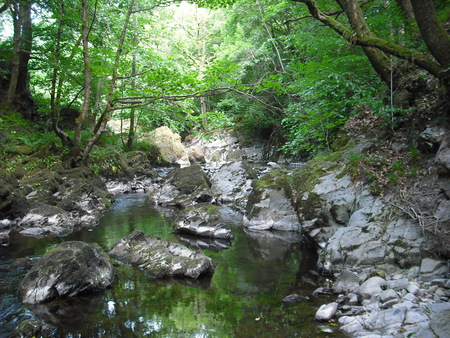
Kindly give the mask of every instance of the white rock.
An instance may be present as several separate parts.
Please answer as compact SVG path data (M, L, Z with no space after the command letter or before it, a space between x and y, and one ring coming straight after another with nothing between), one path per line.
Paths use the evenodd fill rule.
M335 314L338 308L338 303L334 302L333 303L325 304L320 307L315 316L316 320L328 320L332 318Z

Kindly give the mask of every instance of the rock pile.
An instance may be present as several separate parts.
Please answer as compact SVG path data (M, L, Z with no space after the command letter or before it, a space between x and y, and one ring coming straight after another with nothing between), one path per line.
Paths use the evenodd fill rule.
M390 337L394 336L407 337L414 335L420 337L447 337L450 330L450 305L449 301L450 293L450 279L436 278L429 282L413 282L399 275L391 279L386 279L379 276L370 277L364 281L355 273L344 269L337 277L330 290L318 289L315 293L331 292L337 295L337 299L333 302L321 306L316 313L316 320L324 321L336 318L341 326L340 330L345 334L356 337L365 336Z

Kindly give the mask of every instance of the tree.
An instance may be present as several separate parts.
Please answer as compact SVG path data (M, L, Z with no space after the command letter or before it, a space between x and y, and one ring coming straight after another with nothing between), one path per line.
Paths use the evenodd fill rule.
M32 7L32 0L22 0L18 1L7 1L2 7L0 13L9 8L13 21L13 28L14 32L13 39L13 52L11 73L7 98L7 104L12 105L17 95L28 92L28 63L30 59L32 44L31 5Z
M430 52L436 59L436 61L428 55L413 48L393 43L386 39L382 39L376 36L366 29L365 19L361 16L359 4L356 0L335 0L343 8L351 28L349 28L334 18L335 13L326 13L320 9L315 0L292 0L306 5L312 17L331 28L349 42L366 48L373 48L388 55L392 55L410 62L427 71L435 77L440 79L449 92L450 90L449 75L447 60L449 58L444 56L450 47L450 40L441 23L437 18L432 0L423 1L419 0L411 0L416 21L422 33L422 37L428 47ZM381 75L381 71L374 64L374 67L385 82L385 76ZM440 45L434 35L435 34L443 39ZM357 27L358 21L361 26Z

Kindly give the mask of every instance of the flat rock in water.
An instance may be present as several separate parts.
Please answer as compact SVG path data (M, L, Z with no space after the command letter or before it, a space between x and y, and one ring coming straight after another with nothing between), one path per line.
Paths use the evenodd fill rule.
M174 224L174 233L187 234L202 237L214 238L231 240L233 236L231 230L226 228L222 220L221 215L217 206L209 204L199 204L188 208L182 218Z
M99 291L110 286L114 275L113 267L107 255L98 245L81 242L71 241L62 243L57 247L44 255L28 272L20 284L18 293L23 302L27 304L36 304L63 297L72 297L83 293Z
M135 265L154 276L159 278L166 277L182 277L197 278L203 275L212 275L215 270L214 262L200 251L193 251L182 245L165 241L158 238L145 235L142 231L136 230L117 242L109 253L110 256L130 264Z

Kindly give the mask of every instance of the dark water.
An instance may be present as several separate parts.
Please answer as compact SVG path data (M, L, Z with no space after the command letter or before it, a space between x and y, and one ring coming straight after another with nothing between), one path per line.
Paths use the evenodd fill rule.
M314 314L319 305L332 300L311 298L295 305L285 305L280 301L286 296L294 292L308 297L317 286L318 275L313 272L316 260L312 250L308 249L297 234L264 232L260 233L244 233L238 217L234 219L232 213L223 212L233 230L234 238L231 246L227 247L228 243L194 242L192 238L176 237L172 232L171 219L175 212L168 209L158 209L147 204L143 195L127 195L118 199L111 209L106 212L99 226L89 231L85 230L63 239L58 238L42 240L12 235L10 247L0 249L0 337L7 337L22 320L38 318L57 327L52 336L59 337L140 337L144 336L165 337L322 337L327 335L314 320ZM99 294L58 301L43 305L23 307L16 295L17 285L28 269L27 257L37 257L50 247L64 240L80 240L99 243L105 250L109 250L115 242L135 229L143 230L146 234L158 236L164 239L204 248L204 252L213 259L217 267L212 278L198 281L186 280L157 280L134 268L118 264L115 268L116 273L112 288ZM337 331L336 327L332 325L325 328ZM333 332L331 336L336 337L339 332Z

